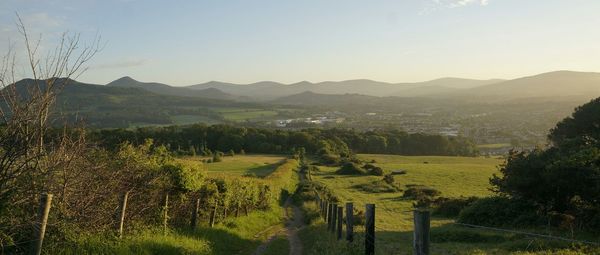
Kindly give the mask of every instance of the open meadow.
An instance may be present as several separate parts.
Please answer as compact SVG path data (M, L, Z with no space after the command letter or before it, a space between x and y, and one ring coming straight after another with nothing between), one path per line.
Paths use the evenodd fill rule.
M221 162L215 162L208 164L203 164L202 160L208 159L208 157L194 156L196 157L186 157L178 158L177 160L185 164L190 164L201 165L205 168L208 175L212 177L219 176L240 176L245 175L249 176L264 177L273 172L281 163L285 162L285 156L280 155L247 154L247 155L223 156Z
M414 200L402 196L409 187L421 185L429 187L441 192L440 197L456 198L461 197L484 197L492 195L489 179L493 174L498 173L498 166L504 162L502 158L426 156L407 156L360 154L357 158L382 168L387 173L394 171L404 171L406 174L394 175L395 184L401 190L389 192L373 191L383 176L361 175L341 175L336 173L339 167L319 166L311 172L313 182L325 185L333 195L339 199L339 204L354 202L355 213L365 210L365 204L371 203L376 205L375 228L376 254L412 254ZM434 216L431 221L431 254L591 254L597 254L598 250L589 250L585 253L569 249L577 246L563 242L546 241L542 239L534 239L521 235L466 228L454 224L455 219ZM319 220L303 231L302 236L306 246L314 247L305 254L362 254L364 239L360 234L357 241L348 246L342 241L336 241L333 234L324 234L327 227ZM571 237L570 233L544 229L525 229L526 231ZM576 238L598 241L598 237L575 233ZM304 207L314 211L317 206L308 202ZM364 226L357 226L354 230L364 233Z

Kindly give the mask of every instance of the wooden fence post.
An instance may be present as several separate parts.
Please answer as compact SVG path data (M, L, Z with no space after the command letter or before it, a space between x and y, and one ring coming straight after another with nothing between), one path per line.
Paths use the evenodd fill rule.
M167 233L168 227L168 203L169 197L168 192L165 196L163 211L163 229L165 234Z
M195 230L197 226L197 221L199 213L200 201L199 197L198 199L195 200L195 205L193 208L191 220L191 226L192 230Z
M332 212L332 208L333 204L329 202L327 208L327 218L328 230L331 230L331 226Z
M33 248L33 254L40 255L42 250L42 246L45 234L46 227L47 223L53 195L52 194L44 193L40 199L40 206L38 216L38 221L34 230L34 238L35 240Z
M118 237L121 238L122 238L124 226L124 223L126 212L127 203L128 199L129 191L127 191L123 196L120 211L120 219L118 231Z
M211 213L209 221L209 225L211 228L214 227L215 221L217 210L217 205L215 205L212 212Z
M337 239L340 240L342 239L343 225L343 210L344 208L340 205L337 209Z
M346 203L346 240L349 242L353 242L353 203Z
M430 211L425 211L415 210L413 214L414 214L414 225L413 254L418 255L429 255L430 229Z
M332 207L332 216L331 227L330 231L333 233L335 233L336 229L337 219L337 208L338 208L337 204L333 204Z
M367 204L366 207L366 211L365 216L366 214L365 229L365 254L368 255L374 255L375 251L375 204Z

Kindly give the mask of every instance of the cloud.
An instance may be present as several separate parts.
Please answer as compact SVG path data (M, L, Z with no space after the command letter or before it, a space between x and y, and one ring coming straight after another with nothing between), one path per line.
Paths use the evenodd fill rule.
M124 60L107 63L91 66L90 69L110 69L121 68L132 67L141 66L149 62L145 59L130 59L128 60Z
M471 4L484 6L489 4L489 0L456 0L446 1L436 0L436 2L447 2L446 5L451 8L461 7L464 6L469 5Z
M481 6L485 6L489 4L490 0L425 0L425 7L418 13L422 15L430 13L440 9L447 9L458 8L467 6L472 5Z
M51 15L46 12L37 12L33 13L21 14L20 15L25 25L29 27L37 27L41 26L48 27L59 27L63 25L65 18L61 16Z

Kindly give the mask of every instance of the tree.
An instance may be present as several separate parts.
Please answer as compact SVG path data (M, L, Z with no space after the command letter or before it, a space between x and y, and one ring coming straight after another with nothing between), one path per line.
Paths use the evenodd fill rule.
M49 132L51 124L54 120L52 111L56 96L71 81L71 77L79 77L86 69L85 65L100 50L99 39L88 45L81 45L78 35L63 34L54 50L44 53L40 52L41 39L32 40L21 18L17 14L17 27L22 36L30 79L17 83L16 73L20 73L20 67L17 63L18 57L12 46L3 58L0 67L0 118L4 124L0 131L0 208L14 207L25 201L31 201L36 194L48 189L46 184L59 180L52 177L61 172L65 175L71 161L81 156L82 148L86 146L84 132L74 132L66 128L59 134ZM64 177L61 181L65 182L70 178ZM31 199L22 199L27 196ZM47 56L41 59L41 55Z
M546 212L573 213L580 214L588 208L600 209L600 145L599 141L600 137L600 99L596 99L589 103L577 108L573 115L558 123L549 136L554 146L544 150L538 149L528 152L520 152L512 151L504 164L500 169L501 175L494 175L490 181L496 192L507 195L518 200L529 201L537 205Z

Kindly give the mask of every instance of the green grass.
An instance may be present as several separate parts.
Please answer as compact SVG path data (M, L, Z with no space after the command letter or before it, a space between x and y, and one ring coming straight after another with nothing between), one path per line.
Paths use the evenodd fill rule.
M219 162L204 164L207 170L208 176L221 176L225 175L232 176L241 176L245 174L252 174L261 177L267 176L271 173L285 160L285 156L275 155L249 154L251 155L236 155L232 157L228 156L222 157L222 162ZM183 162L201 164L202 159L206 159L203 157L184 157L177 160Z
M270 242L263 254L264 255L274 255L289 254L290 249L289 242L285 237L281 236L277 236L275 239Z
M220 108L215 110L220 113L221 113L226 120L235 121L243 121L257 119L267 118L272 117L277 115L278 113L277 111L261 109L241 108Z
M442 197L476 196L482 197L491 195L489 179L497 171L497 166L503 162L500 158L468 157L413 157L389 155L370 155L364 154L357 156L366 161L376 160L374 164L381 167L387 172L395 170L406 170L407 174L394 176L397 185L404 189L411 184L430 186L440 191ZM343 202L353 202L356 209L363 211L367 203L376 204L376 254L411 254L413 223L412 209L414 201L402 198L402 192L386 193L369 193L356 186L369 185L383 177L375 176L345 176L333 174L337 168L329 167L319 167L320 171L311 173L313 180L327 186ZM565 252L556 254L584 254L564 248L565 243L533 241L531 247L522 246L523 237L480 230L471 230L452 224L455 220L433 217L431 223L433 240L436 235L442 235L440 231L456 235L452 241L433 242L431 246L431 254L509 254L513 252L529 251L536 252L530 254L555 254L543 252L555 250ZM361 249L362 245L348 250L346 245L331 239L329 234L323 234L323 226L316 224L304 230L305 242L313 248L308 254L353 254L356 249ZM357 227L359 241L364 230L362 227ZM490 242L481 242L476 240L489 240L497 240ZM473 233L464 233L465 229ZM340 253L336 249L346 251Z
M199 123L203 123L208 125L213 124L219 123L219 121L214 119L212 119L206 116L188 115L176 115L171 117L171 118L175 125L183 125Z
M49 244L52 254L149 254L155 255L163 254L167 255L174 254L250 254L264 241L270 236L270 232L264 230L272 226L276 226L282 221L282 212L280 207L275 207L271 210L251 212L248 216L244 216L237 218L230 218L212 228L203 226L194 231L187 228L173 228L166 234L157 229L148 229L134 233L126 233L125 238L121 240L111 237L102 237L98 236L82 237L77 245L69 246L62 245L55 247Z
M511 147L512 145L508 143L498 143L494 144L483 144L477 145L477 148L482 149L497 149L502 148Z

